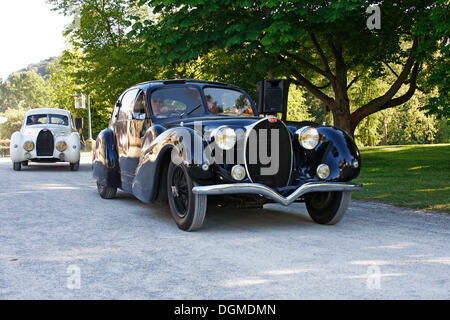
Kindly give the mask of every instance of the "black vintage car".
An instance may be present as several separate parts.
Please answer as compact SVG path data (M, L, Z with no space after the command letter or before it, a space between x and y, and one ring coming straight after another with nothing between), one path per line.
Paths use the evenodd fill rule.
M195 231L202 227L207 209L208 198L217 205L252 206L259 207L266 203L279 203L287 206L295 202L304 202L312 219L321 224L334 224L340 221L349 205L352 191L360 190L362 186L349 182L358 176L360 171L360 154L352 138L340 129L327 126L289 126L274 116L260 116L252 100L247 93L237 87L222 83L191 80L169 80L143 83L130 88L121 95L114 109L109 127L98 135L94 152L93 173L101 197L107 199L114 198L119 188L146 203L157 201L168 202L172 216L180 229L187 231Z

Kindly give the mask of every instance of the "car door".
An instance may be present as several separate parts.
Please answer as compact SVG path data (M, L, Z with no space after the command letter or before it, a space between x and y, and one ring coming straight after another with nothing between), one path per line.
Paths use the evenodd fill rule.
M133 119L132 114L139 89L131 89L123 95L117 115L117 120L112 125L116 136L119 158L121 175L122 185L122 189L126 192L131 192L131 186L134 176L134 172L136 168L136 161L129 152L129 141L134 139L133 138L130 133L129 127L132 125Z
M146 130L150 124L150 115L147 106L146 94L143 90L139 90L137 94L136 100L131 114L131 121L129 121L127 133L128 137L128 147L127 154L128 158L138 159L140 158L143 140Z

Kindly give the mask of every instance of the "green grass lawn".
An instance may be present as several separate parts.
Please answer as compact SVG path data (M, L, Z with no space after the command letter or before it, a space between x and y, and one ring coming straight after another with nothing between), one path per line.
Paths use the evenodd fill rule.
M362 159L362 171L360 176L356 181L364 184L364 190L353 194L354 199L377 200L395 205L418 209L442 211L450 213L450 144L435 145L391 146L361 149Z

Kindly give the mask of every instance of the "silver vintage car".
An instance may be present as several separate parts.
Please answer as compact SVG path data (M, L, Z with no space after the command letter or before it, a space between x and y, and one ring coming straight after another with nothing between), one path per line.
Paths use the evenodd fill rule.
M26 114L21 130L13 134L11 138L10 151L11 159L13 163L13 167L15 171L20 171L23 165L27 166L29 161L34 162L69 162L71 171L76 171L79 169L80 153L80 137L75 128L73 119L69 111L60 109L43 108L30 110Z

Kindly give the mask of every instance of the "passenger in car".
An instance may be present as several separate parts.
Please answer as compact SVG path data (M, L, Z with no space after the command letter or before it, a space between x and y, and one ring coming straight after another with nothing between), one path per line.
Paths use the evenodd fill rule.
M220 108L217 106L217 102L215 101L213 101L212 97L210 95L206 95L206 99L209 111L214 114L217 114L221 112Z
M163 99L159 97L152 97L151 100L152 107L153 113L157 116L164 115L168 113L169 113L169 108L163 106Z

